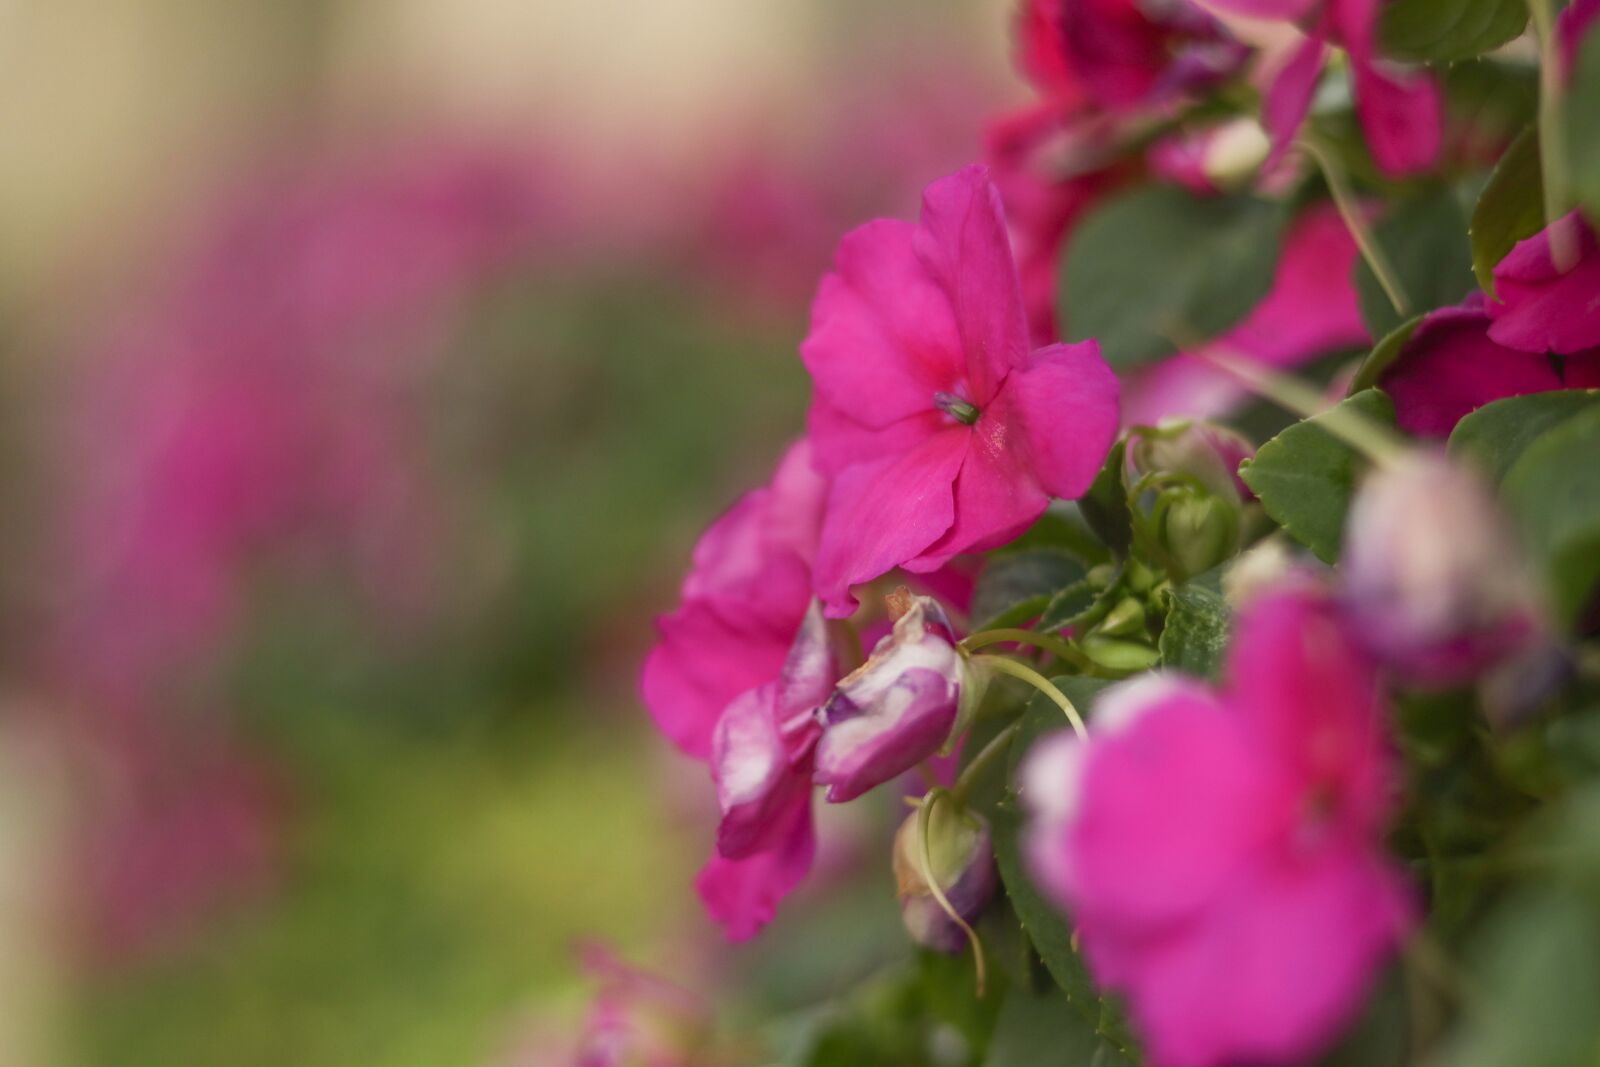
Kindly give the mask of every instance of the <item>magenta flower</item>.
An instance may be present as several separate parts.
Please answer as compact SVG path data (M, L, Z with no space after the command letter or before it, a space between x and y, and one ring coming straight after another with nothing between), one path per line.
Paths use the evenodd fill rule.
M1289 230L1268 296L1232 331L1209 345L1225 355L1250 358L1275 368L1292 368L1341 349L1367 346L1372 340L1361 319L1351 273L1359 251L1332 203L1321 203L1304 211ZM1228 413L1246 399L1248 394L1233 378L1193 355L1179 355L1143 372L1130 384L1125 408L1129 423L1154 423L1168 416L1216 416Z
M1491 302L1488 311L1493 322L1488 335L1499 344L1527 352L1573 354L1600 346L1600 248L1593 229L1574 211L1533 236L1518 243L1493 270L1498 302ZM1553 258L1553 241L1565 242L1575 257L1575 262L1558 267Z
M1446 438L1461 417L1494 400L1588 384L1584 369L1600 368L1600 352L1569 358L1561 371L1556 370L1547 356L1506 347L1494 341L1490 315L1480 294L1475 294L1458 307L1439 309L1426 315L1401 350L1400 357L1380 374L1379 384L1394 399L1398 424L1409 433L1431 438Z
M746 495L706 531L693 551L693 570L684 581L679 609L656 620L661 639L646 660L641 685L644 700L659 728L681 749L695 758L708 759L716 723L734 697L777 677L811 597L811 563L815 553L826 483L811 467L811 447L803 441L788 449L769 484Z
M846 235L814 302L812 328L800 352L816 383L809 428L819 470L833 477L815 565L815 588L832 615L848 615L856 605L849 588L900 567L917 573L935 570L960 553L988 549L1014 538L1043 512L1051 497L1074 498L1086 491L1116 435L1118 384L1092 341L1031 351L1020 291L999 199L985 168L973 165L926 188L920 225L879 219Z
M1365 480L1349 511L1343 552L1341 600L1353 635L1371 654L1408 681L1423 685L1446 685L1471 680L1529 646L1541 629L1534 585L1507 519L1475 474L1432 452L1418 451L1392 466L1379 467Z
M895 621L893 631L880 641L868 661L841 681L819 713L825 730L817 744L815 782L829 787L828 800L835 803L851 800L879 784L894 779L936 753L947 742L964 696L976 695L963 654L958 650L950 623L936 601L901 591L909 604Z
M1409 925L1413 906L1401 875L1380 842L1394 803L1395 763L1384 738L1385 714L1370 665L1347 638L1324 599L1296 584L1256 599L1240 622L1229 662L1230 684L1220 694L1194 681L1154 673L1102 696L1089 742L1063 732L1040 745L1025 764L1022 795L1033 815L1024 844L1029 865L1042 890L1072 914L1087 963L1100 985L1125 994L1153 1065L1164 1067L1297 1063L1311 1059L1355 1013L1373 976Z
M819 603L811 603L778 677L736 698L717 721L711 747L711 767L722 817L718 831L716 852L695 883L706 907L732 940L753 936L774 914L777 903L801 881L810 868L815 849L811 804L811 780L818 725L815 712L831 693L839 672Z

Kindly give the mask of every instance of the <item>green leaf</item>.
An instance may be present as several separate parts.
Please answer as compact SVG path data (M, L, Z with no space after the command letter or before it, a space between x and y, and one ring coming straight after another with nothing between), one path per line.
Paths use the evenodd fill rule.
M1374 238L1389 260L1414 314L1460 302L1474 287L1468 219L1453 188L1437 184L1421 194L1395 204L1374 229ZM1363 259L1357 259L1353 276L1363 319L1375 337L1388 334L1404 321Z
M1209 339L1237 324L1269 291L1277 260L1285 213L1281 207L1246 195L1201 197L1172 185L1146 185L1114 198L1089 215L1076 227L1066 247L1058 301L1068 340L1099 339L1106 360L1119 372L1173 354L1172 340Z
M1600 25L1591 24L1579 48L1570 84L1565 96L1564 123L1569 161L1569 174L1571 190L1590 222L1600 226L1600 109L1594 102L1600 99Z
M1385 53L1394 57L1421 62L1453 62L1480 56L1521 35L1529 17L1523 0L1395 0L1383 8L1379 24L1379 40Z
M1087 1022L1071 1010L1058 991L1035 992L1013 988L1001 1007L983 1067L1081 1067L1092 1064L1098 1067L1132 1067L1133 1062L1095 1032Z
M1231 610L1223 597L1215 592L1192 582L1170 589L1166 594L1166 619L1159 641L1163 664L1200 677L1215 678L1220 672L1230 633Z
M1600 391L1560 390L1507 398L1491 402L1462 418L1451 433L1448 443L1450 453L1476 463L1495 485L1500 484L1512 466L1532 442L1557 425L1600 402Z
M1008 551L1037 548L1055 549L1069 553L1089 566L1105 562L1110 558L1110 554L1091 529L1076 503L1057 501L1026 532L1008 546Z
M1362 361L1347 390L1347 395L1351 396L1376 386L1384 373L1399 357L1424 316L1419 314L1405 321L1380 340Z
M1326 563L1336 562L1340 551L1345 517L1358 478L1368 463L1353 449L1319 426L1322 415L1294 424L1260 448L1254 458L1241 466L1240 474L1260 500L1267 514ZM1338 407L1389 427L1395 426L1394 404L1381 390L1371 389L1344 400Z
M1495 167L1473 211L1469 232L1473 270L1484 293L1494 297L1493 269L1517 243L1536 233L1545 226L1539 139L1535 128L1530 127L1513 141Z
M1062 550L1040 548L1008 553L992 557L981 572L974 591L971 618L983 621L973 631L1016 625L1040 614L1056 593L1083 580L1086 571L1077 559Z
M1406 1067L1410 1060L1411 1050L1409 1007L1402 968L1397 965L1388 968L1369 996L1362 1013L1330 1052L1319 1061L1318 1067Z
M1600 461L1600 406L1590 406L1548 429L1525 448L1506 473L1502 493L1522 531L1526 548L1543 574L1558 618L1573 623L1588 603L1600 574Z
M1106 461L1089 489L1078 502L1080 513L1097 536L1118 555L1126 555L1132 540L1131 520L1125 483L1125 461L1126 441L1118 440L1109 451Z

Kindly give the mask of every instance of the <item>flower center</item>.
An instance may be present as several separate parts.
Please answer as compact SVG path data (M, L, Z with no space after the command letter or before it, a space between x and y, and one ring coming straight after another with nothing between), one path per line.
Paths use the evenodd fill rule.
M934 394L933 401L936 408L965 425L971 426L977 422L981 412L978 407L956 395L945 391L939 391Z

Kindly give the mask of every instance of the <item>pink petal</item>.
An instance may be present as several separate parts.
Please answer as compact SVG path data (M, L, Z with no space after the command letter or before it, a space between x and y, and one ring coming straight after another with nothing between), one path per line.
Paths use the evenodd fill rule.
M1600 345L1600 251L1593 231L1575 211L1532 237L1518 243L1493 271L1500 303L1490 303L1490 338L1503 345L1531 352L1574 353ZM1554 232L1564 241L1577 259L1565 273L1557 269L1552 259L1551 237Z
M1564 383L1567 388L1600 388L1600 349L1591 352L1575 354L1567 357L1564 372Z
M1222 13L1267 20L1298 21L1310 13L1320 0L1205 0L1200 6Z
M1262 168L1270 169L1286 152L1307 114L1325 63L1327 44L1319 37L1311 37L1299 46L1273 80L1267 92L1263 110L1263 124L1272 144L1272 151Z
M1040 517L1050 500L1037 482L1020 425L1009 410L1004 389L966 435L969 443L954 486L953 520L944 535L914 558L900 561L912 573L937 570L958 554L985 551L1011 541Z
M713 741L712 771L722 816L718 829L717 848L722 857L741 859L773 847L792 825L795 804L810 806L809 773L793 769L779 725L776 684L768 683L739 696L728 707L718 723Z
M798 886L810 870L815 854L815 839L810 802L793 808L792 821L773 848L736 861L715 854L696 878L696 888L708 912L722 927L729 941L743 941L752 937L773 918L778 903Z
M965 359L965 374L971 393L966 397L981 408L989 403L1010 371L1024 364L1030 347L1017 270L1013 258L1000 198L985 166L973 165L929 185L924 192L920 225L914 239L914 249L930 275L943 287L953 308Z
M1127 985L1135 1018L1154 1061L1168 1067L1211 1067L1239 1063L1297 1063L1313 1061L1356 1014L1377 972L1409 924L1410 900L1398 876L1376 857L1342 848L1318 857L1313 864L1269 865L1217 895L1214 906L1187 929L1151 944L1128 948L1131 978ZM1098 962L1100 948L1086 931L1083 941L1092 966Z
M912 249L916 228L904 221L883 219L868 223L846 235L838 246L833 273L824 276L813 304L811 330L799 350L821 397L855 422L869 428L883 428L904 417L929 411L936 391L955 391L967 368L950 294L930 273Z
M1119 381L1101 357L1097 342L1087 341L1079 344L1051 346L1034 353L1027 366L1008 380L1004 392L1032 460L1033 473L1047 494L1063 499L1075 499L1085 493L1103 464L1119 429Z
M1388 177L1399 177L1431 169L1438 162L1443 136L1443 107L1442 90L1434 77L1425 71L1382 68L1371 63L1355 62L1353 66L1356 110L1375 162Z
M1561 66L1565 76L1570 77L1573 68L1577 61L1579 51L1591 26L1600 20L1600 0L1574 0L1561 12L1556 21L1556 37L1561 57Z
M1213 896L1270 831L1273 800L1256 751L1237 717L1224 709L1198 684L1171 680L1151 692L1137 718L1108 735L1094 736L1082 773L1081 798L1066 841L1070 865L1070 904L1083 927L1158 929L1184 920ZM1121 975L1107 974L1101 978L1114 983Z
M1404 347L1401 357L1381 376L1380 384L1393 399L1400 428L1419 436L1446 437L1462 417L1493 400L1562 388L1562 383L1547 357L1503 347L1490 339L1488 314L1479 305L1436 310L1425 317Z
M966 427L954 426L926 439L913 449L873 463L858 464L843 471L834 482L825 516L814 576L815 587L830 617L847 617L857 605L849 587L874 579L922 553L949 530L955 515L954 484L972 435Z
M950 418L929 404L925 411L901 419L881 428L866 427L856 422L818 395L813 400L807 415L807 426L819 468L833 475L852 465L871 462L912 448L928 437L950 428Z

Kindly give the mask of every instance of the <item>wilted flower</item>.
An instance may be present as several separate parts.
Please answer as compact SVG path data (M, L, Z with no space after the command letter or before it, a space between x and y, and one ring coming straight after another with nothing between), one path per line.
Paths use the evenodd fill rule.
M1439 454L1416 450L1392 466L1380 466L1365 480L1349 511L1342 559L1343 603L1354 635L1376 656L1408 680L1425 684L1444 684L1471 679L1527 646L1540 630L1534 585L1508 522L1475 472Z
M991 898L997 885L990 830L986 820L956 802L923 801L933 805L925 815L920 810L905 818L894 839L893 864L902 914L906 928L916 943L941 952L956 953L966 945L966 934L931 891L930 876L959 920L971 924ZM927 818L925 843L922 819Z
M816 589L832 615L848 614L855 604L849 588L901 566L916 573L935 570L960 553L995 547L1016 536L1042 514L1051 497L1076 498L1089 487L1117 431L1117 381L1092 342L1030 350L1029 333L998 196L984 168L973 166L926 188L920 225L881 219L847 234L814 303L812 328L800 351L816 385L809 426L819 470L833 477L816 563Z
M829 787L828 801L845 802L905 772L936 753L949 738L964 700L973 705L979 695L964 655L957 647L951 625L936 600L913 595L901 588L890 608L900 612L891 633L881 640L866 663L844 678L818 713L825 729L817 744L815 782Z
M813 754L818 732L815 712L831 692L839 672L820 605L813 601L802 621L778 677L733 699L718 721L711 742L711 768L722 816L718 831L716 852L695 883L707 908L733 940L749 938L772 918L777 904L808 873L815 850L811 796Z
M1041 889L1072 914L1090 971L1103 987L1125 994L1152 1062L1171 1067L1304 1062L1326 1044L1358 1009L1372 976L1410 923L1411 903L1400 872L1381 846L1393 799L1394 760L1384 738L1385 713L1371 668L1317 592L1296 584L1256 600L1242 617L1229 659L1229 686L1219 693L1195 681L1156 673L1103 693L1086 743L1064 732L1037 745L1024 767L1023 798L1032 815L1025 842L1025 856Z

